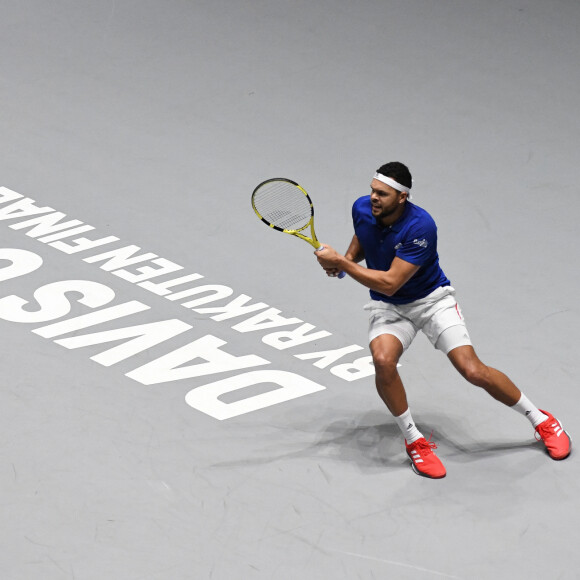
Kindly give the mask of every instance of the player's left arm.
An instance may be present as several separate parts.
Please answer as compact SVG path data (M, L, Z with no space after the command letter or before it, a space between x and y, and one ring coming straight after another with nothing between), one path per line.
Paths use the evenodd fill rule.
M335 268L343 271L355 280L370 289L385 295L390 296L394 295L399 289L411 279L421 267L406 261L398 257L394 258L388 271L373 270L360 265L348 259L326 244L323 244L325 249L316 253L317 258L322 267L326 269Z

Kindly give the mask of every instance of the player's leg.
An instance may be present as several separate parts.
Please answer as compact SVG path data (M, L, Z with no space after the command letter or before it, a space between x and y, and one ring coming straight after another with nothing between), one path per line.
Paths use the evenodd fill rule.
M448 356L454 366L469 382L486 390L491 396L525 416L532 424L536 431L536 437L543 441L550 456L554 459L564 459L570 454L571 444L569 437L560 424L551 414L536 407L531 402L504 373L486 365L478 358L473 348L461 311L455 299L453 287L438 290L440 297L423 307L413 308L411 319L428 337L434 346Z
M464 345L453 349L448 352L448 357L454 366L466 380L475 385L482 388L494 398L524 415L532 424L536 431L538 437L543 441L550 456L557 460L565 459L570 454L571 448L570 438L561 425L550 413L538 409L516 386L505 374L484 364L477 356L472 346Z
M468 382L482 388L495 399L510 407L515 405L520 399L522 393L510 379L503 373L495 369L484 364L477 356L472 345L464 345L453 349L447 355L454 366Z
M391 334L381 334L372 340L370 344L370 349L373 359L375 370L375 384L379 395L391 413L396 417L404 413L408 410L408 404L405 389L397 369L397 365L404 349L400 340L395 336Z
M398 362L404 351L404 347L400 339L391 334L385 333L375 337L370 343L370 348L375 368L375 380L378 394L394 417L405 439L405 446L415 472L421 475L432 478L443 478L447 472L439 459L432 451L437 447L432 441L427 441L418 429L412 417L407 400L406 392L397 368Z

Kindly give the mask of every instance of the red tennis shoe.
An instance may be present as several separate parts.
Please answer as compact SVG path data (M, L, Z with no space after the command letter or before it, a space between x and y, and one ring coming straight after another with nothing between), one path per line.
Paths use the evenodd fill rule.
M422 476L437 479L445 477L446 473L445 468L440 460L433 451L437 446L431 439L427 440L423 437L409 444L405 441L406 450L412 462L413 471Z
M571 451L571 442L570 438L558 420L553 415L546 411L539 410L549 417L536 427L536 439L543 441L546 447L548 453L553 460L562 460L569 456Z

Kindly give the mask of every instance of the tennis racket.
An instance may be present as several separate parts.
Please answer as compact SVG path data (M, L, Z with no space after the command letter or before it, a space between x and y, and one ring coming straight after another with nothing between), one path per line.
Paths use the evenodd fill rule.
M314 228L314 210L312 200L306 191L298 184L290 179L282 178L273 178L260 183L254 190L252 194L252 206L256 214L265 224L274 229L297 237L309 243L318 251L324 248L317 239ZM345 272L338 273L339 278L345 277ZM310 236L307 230L310 226Z

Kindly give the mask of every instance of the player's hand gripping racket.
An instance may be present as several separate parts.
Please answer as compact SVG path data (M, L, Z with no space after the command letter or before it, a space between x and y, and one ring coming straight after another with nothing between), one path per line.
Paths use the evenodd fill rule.
M260 183L254 190L252 194L252 205L255 212L266 225L281 232L296 236L312 245L317 252L324 248L317 239L314 228L314 213L313 204L308 194L302 187L292 180L284 178L273 178ZM337 278L344 278L345 272L340 272ZM306 230L310 225L310 236L306 235Z

